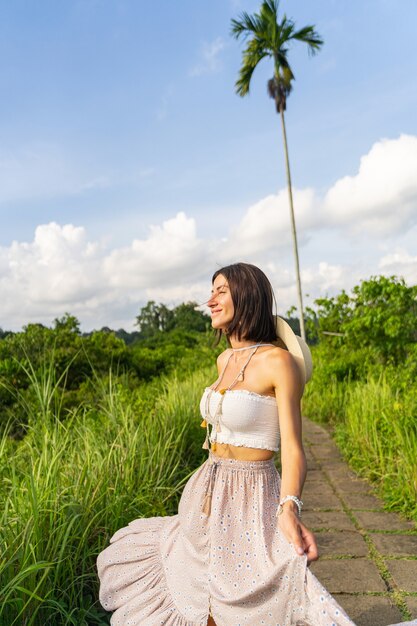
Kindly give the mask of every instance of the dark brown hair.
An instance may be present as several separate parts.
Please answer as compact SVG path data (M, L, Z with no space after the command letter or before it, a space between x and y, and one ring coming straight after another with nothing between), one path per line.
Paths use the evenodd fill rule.
M234 334L239 341L244 340L256 342L274 342L277 338L273 309L275 300L271 284L265 274L257 267L251 264L241 262L226 266L216 271L212 278L212 284L220 273L227 279L234 307L234 316L228 327L226 334L230 335ZM223 333L220 329L217 333L217 339L219 342Z

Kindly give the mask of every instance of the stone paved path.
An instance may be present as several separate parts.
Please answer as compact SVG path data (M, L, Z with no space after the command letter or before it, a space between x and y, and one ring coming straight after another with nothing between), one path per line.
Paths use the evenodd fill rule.
M318 425L305 418L303 425L305 449L308 463L308 476L303 492L303 520L309 528L315 532L320 552L320 559L310 567L313 572L345 609L358 626L384 626L408 619L417 618L417 525L402 518L397 514L383 511L383 503L373 494L370 485L357 477L347 466L328 432Z

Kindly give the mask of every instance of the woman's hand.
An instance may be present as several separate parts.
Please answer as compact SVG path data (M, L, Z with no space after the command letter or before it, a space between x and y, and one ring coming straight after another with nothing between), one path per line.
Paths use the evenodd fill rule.
M283 511L278 517L278 524L286 539L292 544L293 544L296 551L300 556L305 554L307 557L307 564L311 563L319 558L317 544L314 536L312 532L308 530L300 520L295 511L290 508L291 507L284 506Z

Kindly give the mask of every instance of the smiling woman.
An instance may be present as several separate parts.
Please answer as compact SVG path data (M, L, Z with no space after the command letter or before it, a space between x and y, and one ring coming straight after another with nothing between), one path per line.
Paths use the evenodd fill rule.
M221 275L219 275L214 282L210 301L216 302L211 307L212 328L221 328L222 324L230 323L234 315L234 306L230 291L229 286L225 278Z
M226 334L230 346L218 358L218 377L203 393L200 408L207 434L203 447L209 449L209 456L188 481L182 494L177 515L135 520L114 534L108 547L99 554L97 563L100 580L100 601L107 610L112 611L111 626L255 626L352 626L353 622L308 569L308 563L319 558L315 538L300 519L302 506L301 495L306 473L306 463L301 438L300 398L313 370L308 346L282 320L273 318L273 289L263 272L253 265L239 263L222 268L213 275L211 296L208 302L212 317L212 325L219 335ZM277 473L273 456L281 447L282 477Z

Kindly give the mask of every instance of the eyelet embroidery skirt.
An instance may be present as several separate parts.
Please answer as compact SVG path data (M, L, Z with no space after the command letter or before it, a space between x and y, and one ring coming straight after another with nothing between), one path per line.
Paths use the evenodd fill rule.
M273 461L242 461L220 458L210 452L209 457L189 479L182 494L177 515L134 520L128 526L117 531L110 540L110 545L99 554L97 564L100 581L100 602L105 609L113 612L111 626L206 626L210 613L218 626L346 626L354 624L307 567L306 557L297 555L293 547L279 530L276 515L280 489L280 478Z

